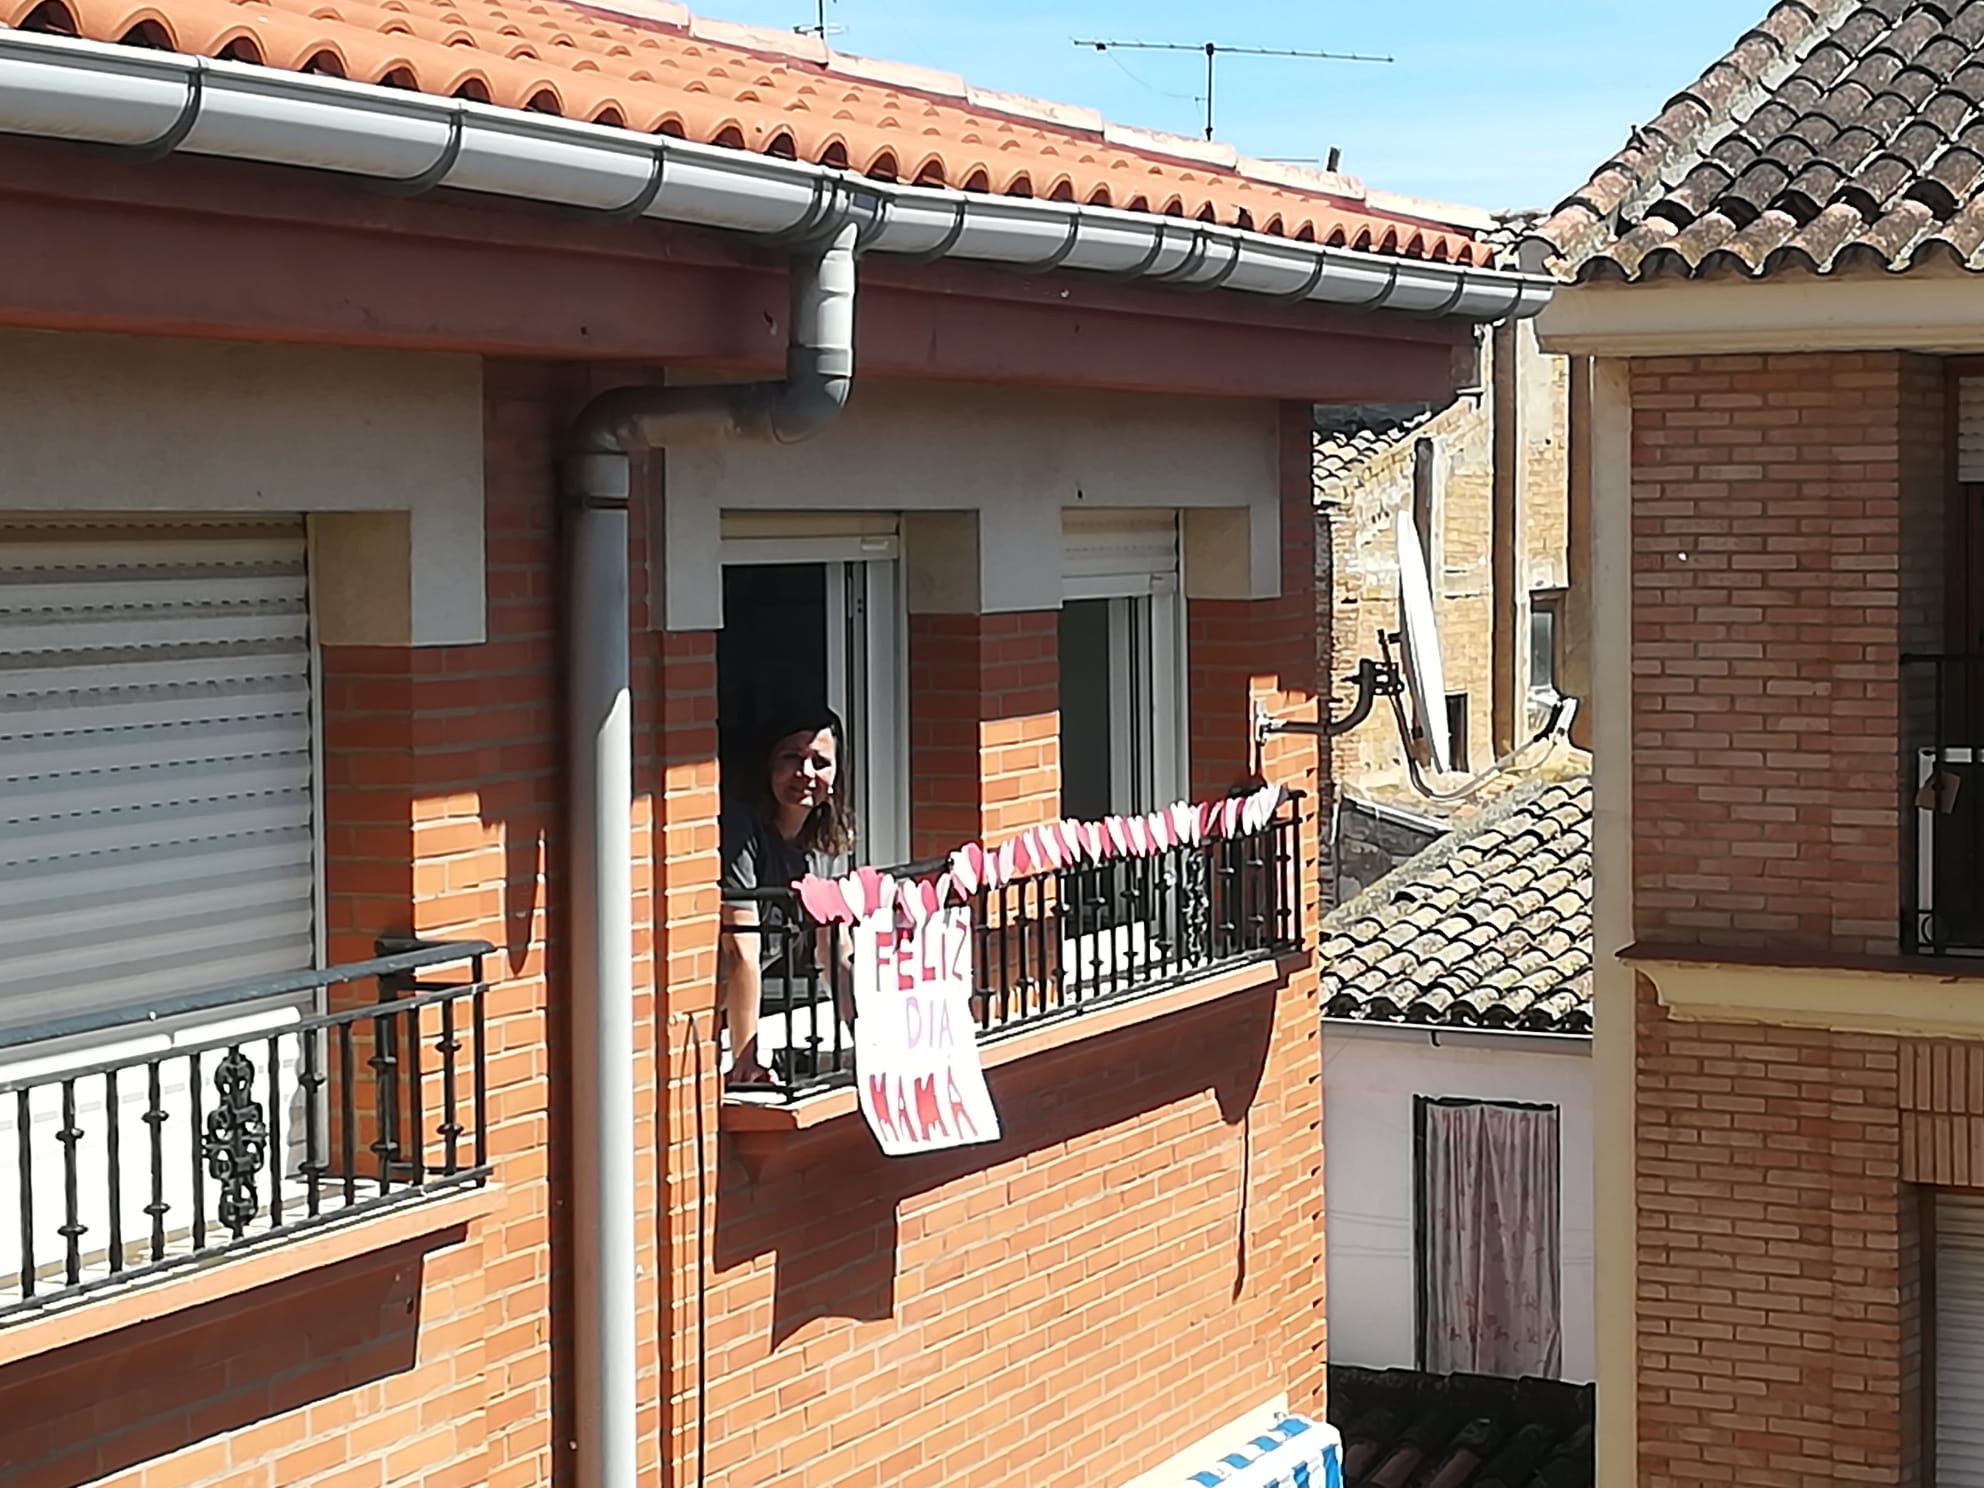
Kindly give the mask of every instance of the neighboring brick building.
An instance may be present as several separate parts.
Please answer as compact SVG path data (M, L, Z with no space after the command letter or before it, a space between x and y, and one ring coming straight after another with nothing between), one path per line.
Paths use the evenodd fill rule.
M1539 351L1530 325L1511 322L1477 337L1475 382L1446 404L1328 406L1317 409L1318 596L1328 613L1318 624L1329 645L1324 664L1343 713L1352 690L1345 684L1362 659L1379 655L1377 636L1400 628L1395 516L1414 512L1433 582L1457 771L1440 786L1487 768L1547 722L1550 698L1583 695L1582 650L1572 642L1585 626L1583 585L1573 585L1569 468L1571 359ZM1411 787L1398 731L1383 705L1372 720L1332 741L1332 767L1341 793L1335 838L1334 895L1342 903L1414 855L1483 801L1434 801ZM1514 213L1497 219L1489 240L1509 247L1532 216ZM1556 761L1575 770L1579 757Z
M1503 269L1442 209L1029 101L651 7L355 11L0 3L0 211L21 273L0 284L0 802L0 1461L8 1488L536 1488L541 1485L1128 1483L1289 1411L1321 1415L1326 1380L1314 884L1329 761L1312 739L1254 736L1254 717L1313 718L1318 647L1309 411L1317 402L1447 400L1471 320L1534 312L1546 286ZM868 859L894 864L1082 814L1133 815L1265 777L1292 792L1268 818L1120 863L1032 871L971 901L981 1050L1005 1133L997 1144L891 1160L864 1128L817 975L766 998L779 1095L725 1094L715 1009L722 930L718 793L768 677L837 705Z
M1975 361L1984 339L1974 276L1984 173L1984 4L1780 5L1538 228L1525 260L1571 281L1537 326L1544 347L1591 358L1595 731L1600 1484L1949 1484L1983 1474L1979 1259L1984 1256L1984 999L1978 967L1980 674Z

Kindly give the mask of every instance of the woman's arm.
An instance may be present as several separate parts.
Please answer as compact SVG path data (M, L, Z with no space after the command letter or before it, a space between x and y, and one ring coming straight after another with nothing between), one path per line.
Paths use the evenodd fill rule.
M761 990L759 911L754 901L724 903L721 908L719 975L724 1020L733 1058L733 1077L752 1078L765 1069L758 1057L757 1043Z

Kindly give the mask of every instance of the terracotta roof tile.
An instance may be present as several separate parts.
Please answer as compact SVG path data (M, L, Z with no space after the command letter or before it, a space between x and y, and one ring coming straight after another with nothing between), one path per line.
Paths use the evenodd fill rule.
M1324 1010L1331 1017L1432 1026L1510 1028L1566 1033L1591 1032L1591 789L1588 775L1532 782L1325 917L1320 956Z
M1085 110L973 89L956 76L829 52L815 39L704 20L662 0L378 0L0 0L0 23L381 84L842 167L876 178L1165 213L1353 249L1469 265L1492 263L1495 250L1427 204L1369 194L1351 177L1244 161L1228 147L1117 128Z
M1528 257L1569 280L1636 279L1662 275L1760 277L1795 269L1823 274L1860 267L1898 273L1928 262L1984 271L1984 218L1975 210L1984 191L1984 0L1786 0L1645 127L1531 233Z
M1539 1378L1509 1379L1466 1374L1440 1375L1401 1369L1380 1371L1333 1365L1328 1370L1328 1415L1343 1437L1343 1480L1347 1488L1400 1488L1411 1483L1456 1488L1583 1488L1595 1478L1595 1387Z

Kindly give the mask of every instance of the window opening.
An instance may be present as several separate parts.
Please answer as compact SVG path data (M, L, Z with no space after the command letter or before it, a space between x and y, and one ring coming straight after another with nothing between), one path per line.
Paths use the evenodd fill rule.
M1558 689L1558 647L1561 630L1562 604L1561 590L1532 594L1530 601L1529 646L1529 689L1532 694L1549 694L1554 698Z
M1446 694L1450 765L1454 771L1464 773L1471 769L1468 732L1469 696L1466 692L1454 692Z
M1560 1377L1562 1360L1560 1112L1555 1105L1419 1096L1414 1101L1414 1209L1417 1348L1419 1368L1428 1372Z

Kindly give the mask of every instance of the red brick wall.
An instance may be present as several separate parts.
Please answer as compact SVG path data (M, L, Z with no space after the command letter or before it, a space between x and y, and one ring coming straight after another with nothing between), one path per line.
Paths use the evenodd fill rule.
M1008 1134L998 1146L916 1161L883 1160L855 1118L793 1142L782 1163L754 1180L719 1130L714 1018L716 813L714 636L651 633L636 601L637 1138L642 1143L640 1346L643 1481L675 1485L1085 1483L1129 1474L1276 1392L1319 1408L1323 1383L1319 1070L1314 972L1004 1069L994 1079ZM559 1071L569 1063L557 944L562 854L553 451L581 390L545 369L492 363L487 372L489 643L476 648L326 651L327 870L333 955L363 957L381 933L484 938L494 943L488 1031L496 1212L444 1234L0 1369L0 1459L9 1488L66 1488L97 1480L150 1488L530 1488L570 1476L572 1242L561 1175L575 1162ZM1058 811L1052 616L1020 615L915 629L920 683L954 643L976 658L977 799L978 829L996 836ZM1208 646L1192 685L1237 722L1246 691L1299 706L1313 595L1222 608L1225 652ZM1312 742L1276 741L1269 768L1314 790ZM926 750L957 748L913 684L919 779ZM1245 762L1246 740L1202 730L1210 759ZM1289 532L1310 534L1304 440ZM1306 587L1314 551L1293 544L1289 581ZM634 594L647 593L637 513Z
M1926 720L1897 663L1901 651L1939 646L1945 447L1942 369L1933 360L1892 354L1658 359L1633 364L1634 927L1640 939L1833 957L1896 951L1904 890L1904 760ZM1948 1182L1919 1123L1960 1118L1919 1116L1907 1068L1949 1047L1833 1032L1675 1022L1642 981L1637 1011L1638 1396L1641 1480L1645 1485L1916 1484L1925 1481L1923 1315L1927 1304L1919 1183Z
M332 960L368 959L379 935L489 940L499 949L488 965L489 1139L502 1201L494 1214L461 1231L368 1256L0 1368L0 1459L9 1488L51 1488L89 1482L193 1488L207 1483L305 1488L523 1488L549 1481L553 1449L552 1279L557 1245L548 1181L558 1143L548 1082L556 1036L546 997L546 906L559 874L546 866L558 807L551 457L564 391L540 369L495 364L487 372L488 644L475 647L409 650L327 648L323 653L327 910Z
M1058 613L1040 611L986 615L933 614L912 616L908 645L912 856L919 859L943 854L968 841L1001 841L1030 826L1059 818Z
M662 920L670 1207L664 1218L671 1316L665 1482L757 1485L857 1483L869 1488L958 1488L1028 1481L1073 1485L1126 1478L1276 1392L1319 1410L1324 1380L1319 1063L1315 974L995 1071L992 1088L1007 1131L999 1144L921 1160L882 1159L856 1117L798 1137L754 1178L719 1134L710 984L716 908L709 857L662 861L669 907ZM1230 736L1201 727L1193 747L1223 785L1248 759L1244 698L1251 692L1294 709L1313 693L1314 531L1308 496L1306 410L1295 411L1286 575L1292 591L1278 601L1221 606L1229 647L1193 651L1194 719L1210 704L1241 730ZM920 616L912 628L912 763L920 810L930 801L920 748L956 750L1001 707L1030 719L1054 708L1052 616L1008 616L976 621ZM701 724L657 740L669 833L700 841L716 812L715 781L700 771L714 732ZM930 708L939 689L967 671L975 650L982 678L1009 682L1004 704ZM1269 770L1317 794L1315 741L1275 740ZM674 637L681 651L709 652L704 638ZM1055 812L1044 778L1031 794ZM683 695L666 676L671 708Z
M1922 1482L1920 1195L1901 1166L1899 1059L1917 1046L1875 1036L1672 1022L1643 987L1639 1021L1638 1216L1641 1482L1648 1488L1715 1483L1759 1488L1830 1483L1909 1485Z
M1906 647L1934 642L1922 582L1939 551L1942 389L1935 361L1890 354L1648 359L1633 364L1635 926L1643 939L1883 953L1897 946L1904 848L1896 799L1904 706L1897 657ZM1905 604L1900 582L1905 566L1914 585Z

